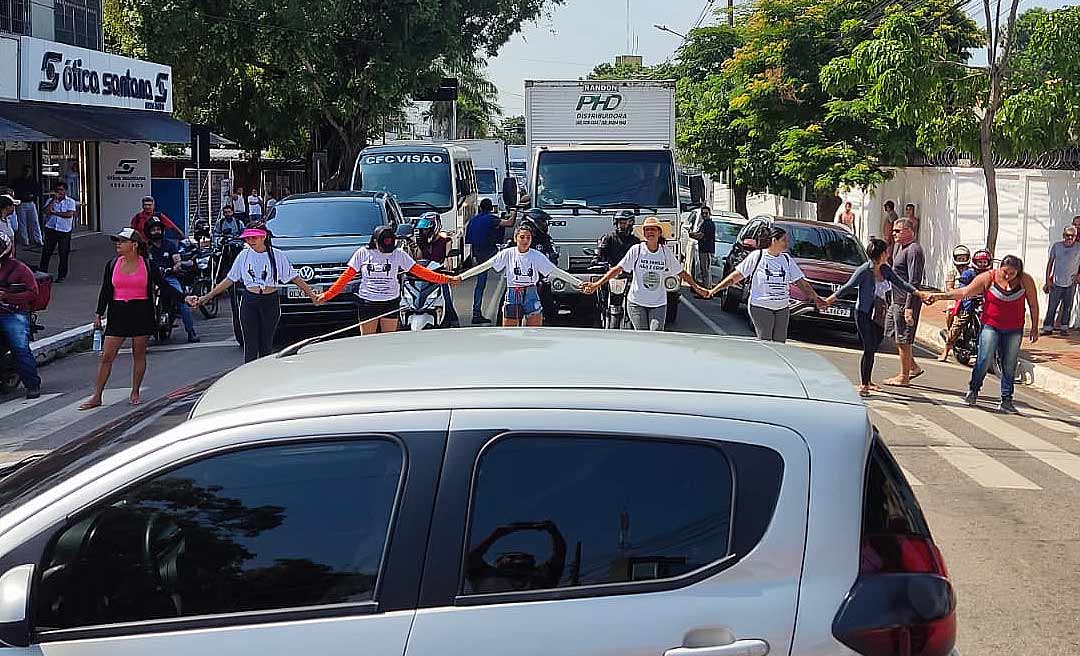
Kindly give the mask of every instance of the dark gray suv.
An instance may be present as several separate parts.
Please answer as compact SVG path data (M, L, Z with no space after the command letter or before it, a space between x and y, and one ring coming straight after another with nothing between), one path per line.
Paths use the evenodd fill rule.
M403 221L401 208L391 195L381 192L321 192L289 196L275 205L268 216L268 225L273 234L274 247L285 251L302 279L318 291L326 291L347 267L350 257L357 248L368 243L375 228L381 225L397 226ZM351 323L357 319L353 299L354 281L344 294L322 306L315 306L294 284L281 288L282 329L301 324L306 326Z

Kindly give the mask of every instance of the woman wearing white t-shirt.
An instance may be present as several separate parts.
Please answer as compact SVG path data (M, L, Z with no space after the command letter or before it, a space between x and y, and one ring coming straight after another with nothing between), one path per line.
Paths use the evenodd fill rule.
M629 319L636 330L661 331L665 329L667 310L667 292L664 282L668 277L677 277L688 284L694 291L703 296L708 293L684 270L675 253L666 246L662 237L662 225L656 217L648 217L641 226L645 241L631 247L621 261L596 282L585 285L583 291L589 295L624 271L633 274L627 299Z
M390 226L382 226L376 229L368 245L359 249L352 255L347 268L327 291L318 296L317 305L332 299L342 292L353 278L360 274L360 282L356 293L359 298L358 315L362 335L380 332L395 332L398 328L398 313L401 302L401 274L407 272L423 280L439 285L458 284L461 278L438 273L420 265L407 253L397 246L397 240L394 229Z
M296 285L314 302L317 297L315 291L301 278L292 266L286 253L272 246L271 234L264 223L252 221L240 235L247 245L236 257L226 277L205 296L188 298L188 304L195 308L224 292L235 283L241 283L244 288L239 295L239 321L244 341L245 363L272 354L273 340L280 317L279 287L290 282Z
M746 279L750 279L749 311L758 339L766 341L786 342L790 315L790 296L789 285L796 284L820 309L826 305L805 279L804 275L792 256L787 252L788 238L786 231L778 226L773 226L767 234L768 246L749 255L722 281L709 291L709 297L725 288Z
M555 266L547 256L531 248L533 233L529 227L519 224L514 234L515 246L504 249L487 261L461 274L462 281L491 269L505 274L507 289L503 310L503 327L515 327L523 324L530 327L543 326L542 308L537 286L542 276L558 277L576 289L582 284L579 279Z

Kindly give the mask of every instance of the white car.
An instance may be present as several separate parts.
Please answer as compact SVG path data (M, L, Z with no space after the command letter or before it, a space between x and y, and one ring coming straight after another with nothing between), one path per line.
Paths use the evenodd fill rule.
M723 276L724 262L742 228L746 225L747 219L737 212L713 212L711 215L716 227L714 251L710 267L712 272L713 283L719 282ZM684 222L684 232L683 237L684 243L683 252L687 253L685 265L687 271L695 272L697 259L699 255L697 241L688 235L697 221L700 210L695 210L689 214Z
M955 638L955 598L941 558L911 489L845 377L816 354L792 346L694 335L558 329L468 329L360 337L296 347L232 371L208 388L178 392L124 420L9 472L0 481L0 638L16 654L103 656L214 654L229 655L533 656L537 654L677 656L885 656L950 654ZM753 375L716 376L719 370Z

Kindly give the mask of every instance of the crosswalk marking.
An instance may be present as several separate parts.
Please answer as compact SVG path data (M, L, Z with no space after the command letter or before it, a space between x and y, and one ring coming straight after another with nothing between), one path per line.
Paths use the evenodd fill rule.
M929 444L929 449L938 454L962 473L983 487L1003 489L1040 490L1042 488L985 453L971 446L961 438L923 416L915 413L900 413L883 409L873 410L891 423L918 431L937 444Z
M24 443L45 437L59 432L82 419L93 415L114 404L128 400L131 392L130 388L105 389L102 405L97 408L81 412L78 408L87 398L82 396L75 401L42 417L36 419L17 432L18 443Z
M56 393L44 394L38 398L33 400L20 399L11 401L0 405L0 419L43 403L59 397L62 394Z
M992 413L977 408L965 407L941 406L961 419L982 428L998 439L1006 442L1065 474L1076 481L1080 481L1080 457L1001 419Z
M1076 440L1080 442L1080 430L1063 419L1051 419L1040 417L1030 417L1032 421L1054 432L1064 433L1072 437Z

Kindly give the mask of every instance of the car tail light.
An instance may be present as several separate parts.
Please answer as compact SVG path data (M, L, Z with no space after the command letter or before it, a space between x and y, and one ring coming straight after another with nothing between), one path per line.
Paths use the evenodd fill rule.
M859 576L839 609L833 624L833 634L842 643L862 656L947 656L952 651L956 638L955 597L942 556L931 538L920 509L898 466L879 439L875 439L868 467L863 533L860 554Z

